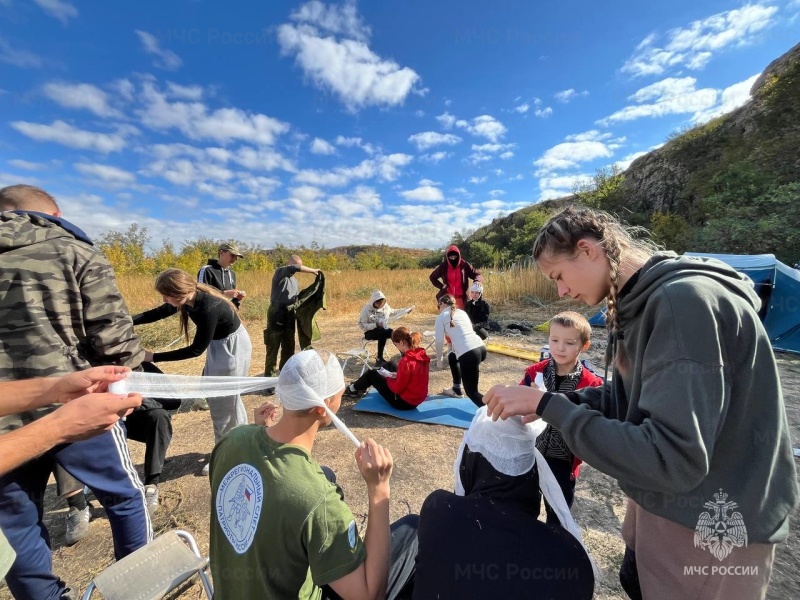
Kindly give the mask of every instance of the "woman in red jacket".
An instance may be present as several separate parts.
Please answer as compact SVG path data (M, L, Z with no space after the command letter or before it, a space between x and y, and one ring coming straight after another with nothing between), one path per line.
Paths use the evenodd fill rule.
M423 336L417 332L411 332L405 327L399 327L392 332L391 339L402 357L398 364L396 373L391 373L385 370L367 370L359 379L347 386L345 396L360 397L370 386L374 387L391 406L400 410L414 409L426 399L428 393L429 371L430 360L424 348L419 347Z

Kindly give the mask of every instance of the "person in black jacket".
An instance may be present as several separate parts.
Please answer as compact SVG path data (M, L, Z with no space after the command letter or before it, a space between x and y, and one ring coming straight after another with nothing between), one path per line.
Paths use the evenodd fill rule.
M229 299L213 287L198 283L187 273L178 269L168 269L158 275L155 284L156 290L163 295L164 305L133 316L134 325L138 325L155 322L180 312L180 329L188 342L188 320L192 320L197 328L191 344L183 348L165 352L145 351L145 361L154 362L183 360L196 357L206 351L206 360L203 376L248 376L252 349L250 338ZM240 394L218 398L209 403L214 430L215 443L235 426L247 424L247 416ZM202 472L207 475L208 467L207 463Z
M473 325L473 329L478 336L485 341L488 337L488 326L490 311L490 305L482 298L483 290L483 283L475 281L470 288L469 298L464 309Z
M221 291L225 297L229 298L238 309L241 301L246 296L245 292L236 288L236 274L230 267L243 255L234 243L222 243L218 249L218 259L208 259L208 264L202 267L198 274L198 283L209 285Z

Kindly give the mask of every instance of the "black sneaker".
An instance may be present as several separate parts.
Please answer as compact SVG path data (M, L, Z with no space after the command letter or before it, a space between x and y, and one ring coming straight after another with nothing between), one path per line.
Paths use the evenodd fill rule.
M347 385L345 389L343 396L350 398L360 398L364 395L366 391L351 389L351 385Z

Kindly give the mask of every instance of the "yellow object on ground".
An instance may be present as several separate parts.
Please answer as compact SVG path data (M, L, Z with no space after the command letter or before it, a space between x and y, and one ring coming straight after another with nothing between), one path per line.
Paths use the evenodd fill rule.
M505 355L533 362L538 362L540 357L540 351L528 350L507 346L493 342L488 342L486 345L487 351Z

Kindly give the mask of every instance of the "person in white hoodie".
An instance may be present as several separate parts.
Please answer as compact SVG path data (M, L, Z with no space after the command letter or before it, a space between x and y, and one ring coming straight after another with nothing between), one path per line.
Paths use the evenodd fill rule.
M444 368L443 349L445 337L449 338L451 350L448 355L448 359L453 381L452 387L442 391L443 396L460 397L465 393L478 408L483 406L483 395L478 391L479 373L479 365L486 358L487 352L483 341L475 332L471 321L466 312L456 307L456 299L448 294L439 299L438 306L440 313L435 322L435 345L439 370Z
M388 326L390 317L406 309L393 309L389 306L385 296L380 290L374 290L369 301L362 309L359 318L358 324L366 339L378 342L376 365L381 366L385 363L384 351L387 340L391 338L393 330Z

